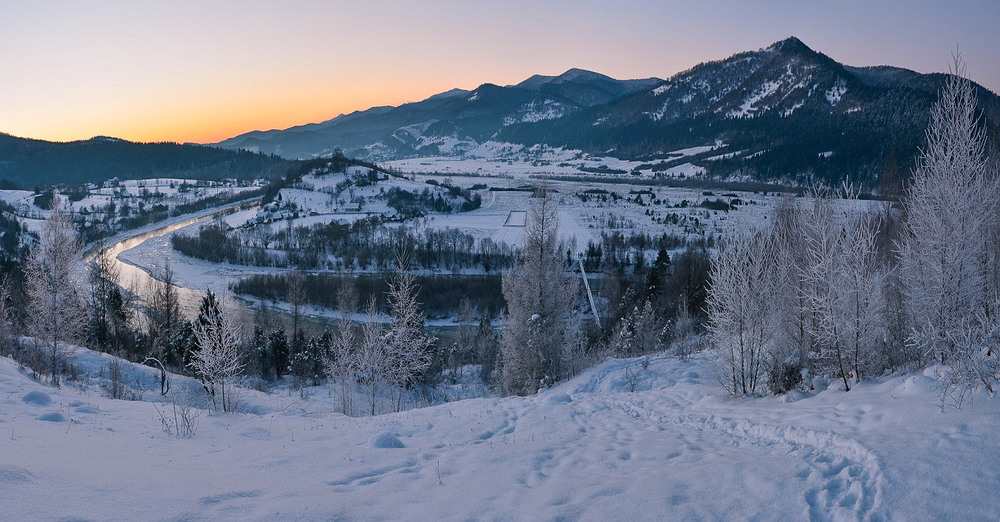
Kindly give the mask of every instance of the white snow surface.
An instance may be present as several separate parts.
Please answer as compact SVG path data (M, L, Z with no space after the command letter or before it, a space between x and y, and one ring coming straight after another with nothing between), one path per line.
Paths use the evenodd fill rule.
M960 410L938 408L932 379L926 375L892 376L864 383L845 393L836 384L813 392L737 400L726 397L714 380L716 357L703 354L684 362L667 355L650 356L647 370L639 360L609 360L556 387L532 397L469 399L377 417L351 418L332 412L331 400L249 393L253 414L203 414L193 438L176 438L164 432L152 402L106 400L95 385L50 387L32 380L10 359L0 359L0 485L0 519L265 520L477 519L498 520L745 520L996 520L995 492L1000 479L1000 448L996 443L1000 401L982 395ZM160 399L157 390L146 392L146 399ZM323 388L314 388L311 397L324 396Z
M837 80L839 81L824 94L831 106L835 106L840 103L841 100L847 89L845 83L841 80Z
M758 113L763 108L758 105L761 100L775 93L781 85L776 82L770 81L764 83L752 92L744 101L739 109L730 111L726 116L733 118L751 117Z

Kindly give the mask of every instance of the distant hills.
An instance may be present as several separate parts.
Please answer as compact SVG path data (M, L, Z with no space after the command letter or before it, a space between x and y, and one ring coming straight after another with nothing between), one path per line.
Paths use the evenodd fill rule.
M292 166L292 162L276 156L270 156L244 151L235 151L198 145L169 143L135 143L115 138L97 137L84 141L64 142L52 142L22 138L0 133L0 178L29 188L48 184L99 182L115 177L122 179L132 179L162 177L179 177L197 179L223 179L228 178L247 179L282 175Z
M326 156L340 148L346 154L375 161L426 156L461 156L489 141L531 146L539 144L625 158L668 163L670 151L698 145L725 144L710 157L695 158L711 177L779 181L840 183L845 177L887 190L909 172L923 143L930 108L947 76L943 74L923 74L895 67L851 67L839 63L792 37L760 50L741 53L722 60L700 64L669 79L620 80L574 68L559 76L534 76L516 85L500 86L486 83L471 91L456 89L397 107L378 107L341 116L328 121L280 130L247 133L215 144L228 149L245 149L292 158ZM995 93L977 85L983 121L995 141L1000 120L1000 100Z

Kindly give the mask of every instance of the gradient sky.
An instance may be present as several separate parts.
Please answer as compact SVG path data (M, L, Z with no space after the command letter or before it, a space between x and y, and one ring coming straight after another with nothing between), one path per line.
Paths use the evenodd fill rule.
M322 121L355 110L419 100L454 87L470 89L482 83L513 84L533 74L557 74L576 66L620 78L667 77L703 61L721 59L740 51L758 49L792 35L836 60L851 65L895 65L923 72L945 71L957 44L967 62L970 78L1000 93L1000 2L995 0L779 1L521 1L484 2L439 0L297 1L58 1L0 0L0 132L26 137L63 141L105 135L140 141L213 142L245 132Z

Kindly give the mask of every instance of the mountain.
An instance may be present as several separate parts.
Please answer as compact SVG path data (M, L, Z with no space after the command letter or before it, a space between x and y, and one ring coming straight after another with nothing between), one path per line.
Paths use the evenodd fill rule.
M48 184L98 182L114 177L122 179L137 179L157 177L180 177L196 179L220 179L229 178L252 179L283 174L293 163L277 156L267 156L246 151L233 151L199 145L168 143L135 143L115 138L99 136L89 140L68 142L52 142L22 138L0 133L0 178L28 187Z
M416 156L461 154L489 139L505 126L555 119L641 91L662 83L661 79L627 80L623 81L580 69L572 69L559 76L534 76L516 85L502 87L487 83L471 91L454 89L417 102L394 107L379 107L340 116L324 122L299 126L283 130L256 131L225 140L215 145L225 148L250 150L292 158L307 158L331 154L339 148L348 155L379 160Z
M929 110L948 75L924 74L896 67L852 67L841 64L792 37L759 50L740 53L725 59L701 64L668 79L620 80L574 68L559 76L533 76L513 86L482 85L471 91L455 90L400 107L381 107L287 130L244 134L217 144L222 147L253 150L295 158L321 156L340 148L348 155L380 160L443 155L461 155L487 141L569 148L627 159L649 161L654 171L672 166L670 152L689 147L715 144L715 151L683 160L696 162L712 177L837 184L849 178L871 188L895 191L915 163L929 118ZM976 85L984 123L995 140L1000 114L997 94Z

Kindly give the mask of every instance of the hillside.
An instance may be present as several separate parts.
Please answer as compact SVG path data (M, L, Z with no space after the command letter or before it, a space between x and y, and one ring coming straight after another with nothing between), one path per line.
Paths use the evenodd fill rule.
M177 178L216 180L231 178L240 179L252 179L269 178L284 173L293 163L281 158L242 151L232 151L206 146L169 143L135 143L114 138L98 137L83 141L65 142L52 142L22 138L0 133L0 179L11 181L26 187L64 183L100 183L111 178L128 179Z
M164 432L158 411L172 412L148 369L127 368L130 382L146 384L143 401L105 399L97 373L108 357L83 351L77 353L78 367L93 372L76 386L50 388L32 380L10 359L0 359L0 426L3 432L0 484L6 494L0 509L2 519L397 519L609 519L986 520L996 518L993 492L1000 478L995 436L998 401L984 397L960 410L939 411L931 378L921 375L885 378L862 384L847 394L818 380L816 392L740 400L725 398L713 379L715 358L703 354L685 362L670 356L651 356L645 368L641 360L609 360L552 389L531 397L469 399L378 417L351 418L335 413L335 398L323 387L309 389L309 396L244 392L245 414L200 414L193 438L176 438ZM195 381L174 376L174 400L200 391Z
M379 107L292 129L249 133L220 142L220 147L251 150L297 158L323 156L341 148L346 154L380 161L433 156L463 157L500 144L570 149L586 154L644 161L670 169L670 152L703 145L717 147L712 158L697 158L707 177L747 179L808 184L814 181L838 184L847 177L884 192L895 191L912 168L929 118L929 108L947 75L925 74L889 66L860 68L843 65L792 37L760 50L741 53L722 60L700 64L669 79L619 80L575 68L559 76L535 76L510 87L484 84L469 92L458 89L398 107ZM995 137L1000 119L1000 97L977 85L984 122Z

